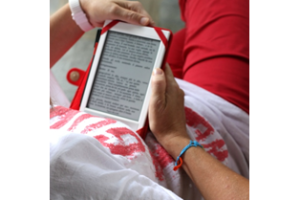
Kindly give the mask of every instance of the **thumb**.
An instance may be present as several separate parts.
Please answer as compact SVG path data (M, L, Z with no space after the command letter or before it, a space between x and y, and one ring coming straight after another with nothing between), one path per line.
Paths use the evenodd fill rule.
M119 19L119 20L127 22L132 24L141 25L147 25L151 22L150 21L149 17L143 15L135 11L129 10L125 8L123 8L119 6L117 6L112 14L113 14L113 18Z
M164 108L166 104L166 99L165 95L166 91L166 79L163 70L159 68L155 69L154 69L152 76L151 83L151 87L152 91L151 94L150 105L149 106L153 108L159 109L159 110Z

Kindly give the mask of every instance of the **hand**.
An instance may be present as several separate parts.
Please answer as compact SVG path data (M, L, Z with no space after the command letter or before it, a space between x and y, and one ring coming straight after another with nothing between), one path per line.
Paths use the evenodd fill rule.
M160 68L153 72L151 84L152 91L149 108L149 120L150 128L156 138L174 159L178 156L184 147L189 144L190 139L186 130L184 108L184 92L179 87L174 78L170 67L167 65L164 73ZM183 168L197 187L205 199L249 199L249 180L236 173L211 156L200 148L191 148L183 155Z
M153 133L158 141L162 144L167 151L172 155L172 148L172 143L184 140L188 143L190 139L186 131L186 125L184 107L184 93L179 87L175 80L170 67L166 65L164 73L162 69L155 69L152 76L152 80L151 84L152 90L149 107L149 122L150 128Z
M154 25L154 22L149 15L145 10L140 2L134 1L136 2L121 0L80 0L80 4L88 19L91 24L95 27L103 27L105 20L119 20L138 25Z

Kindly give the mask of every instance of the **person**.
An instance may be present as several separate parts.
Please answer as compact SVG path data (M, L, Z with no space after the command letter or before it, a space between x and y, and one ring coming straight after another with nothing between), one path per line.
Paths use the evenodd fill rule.
M150 131L144 140L127 126L118 121L94 116L57 105L50 108L50 128L54 130L50 137L50 199L204 199L249 199L249 31L249 1L227 0L202 1L196 0L180 0L181 16L186 24L185 28L175 34L170 49L165 70L157 69L153 71L151 82L152 91L148 114ZM81 0L80 4L87 17L90 24L95 27L102 26L105 19L116 19L139 25L151 25L155 24L140 3L120 0ZM71 12L68 4L50 17L50 68L54 65L62 56L85 32L71 19ZM193 140L199 143L204 148L196 147L188 148L182 156L182 167L175 171L174 162L182 150Z

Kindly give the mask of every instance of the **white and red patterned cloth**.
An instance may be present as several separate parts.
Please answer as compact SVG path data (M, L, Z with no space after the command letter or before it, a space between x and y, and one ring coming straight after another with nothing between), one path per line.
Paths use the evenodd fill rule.
M173 171L174 160L156 140L152 133L148 133L145 141L135 132L120 122L95 116L60 106L56 106L50 113L50 130L58 130L51 132L50 153L50 199L179 199L202 199L201 195L191 180L183 170ZM189 136L203 145L206 151L234 171L248 178L249 174L249 115L232 104L217 96L199 87L184 81L177 79L176 80L185 93L185 104L186 124Z

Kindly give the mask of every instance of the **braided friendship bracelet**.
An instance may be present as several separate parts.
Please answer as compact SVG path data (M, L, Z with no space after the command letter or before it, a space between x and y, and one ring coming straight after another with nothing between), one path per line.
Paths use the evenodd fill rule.
M175 166L174 166L173 170L176 171L182 166L183 162L181 156L191 147L195 147L199 146L200 147L204 150L203 146L198 143L197 141L193 141L191 140L189 144L182 150L180 154L177 158L175 162ZM179 164L178 162L179 160Z

